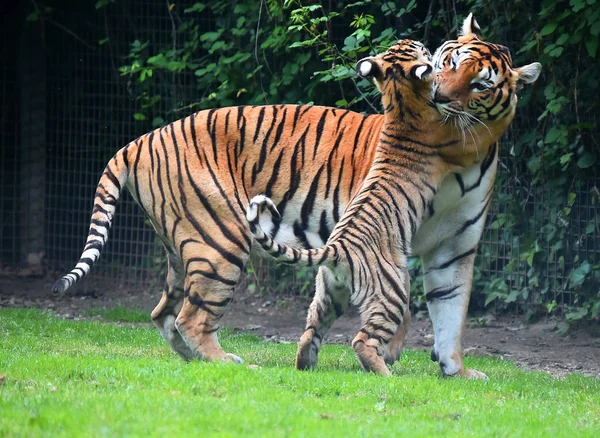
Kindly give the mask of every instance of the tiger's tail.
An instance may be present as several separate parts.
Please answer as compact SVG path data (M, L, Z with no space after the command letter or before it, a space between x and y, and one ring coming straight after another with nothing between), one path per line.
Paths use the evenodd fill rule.
M126 147L116 153L107 165L101 177L96 189L89 231L85 246L78 263L71 271L56 282L52 287L53 293L62 293L79 281L89 272L94 263L98 260L106 242L118 199L123 188L129 176L128 160L127 156L128 148Z
M264 195L257 195L252 198L247 208L246 217L251 231L255 239L267 253L280 262L287 264L296 264L304 266L316 266L321 265L327 262L335 262L338 258L338 253L335 247L331 245L326 245L317 249L297 249L277 242L263 230L260 224L260 220L266 208L274 219L280 220L281 216L272 200Z

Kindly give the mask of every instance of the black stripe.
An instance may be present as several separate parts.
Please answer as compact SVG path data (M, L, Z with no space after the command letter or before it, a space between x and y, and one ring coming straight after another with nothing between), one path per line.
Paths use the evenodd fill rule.
M254 143L258 142L257 141L264 118L266 109L266 107L262 107L259 112L259 116L258 117L254 135L253 140Z
M215 272L210 272L199 269L193 270L188 272L188 276L197 275L201 275L206 278L217 281L225 285L230 286L234 286L237 284L237 280L233 280L223 277Z
M441 287L436 288L426 293L425 297L427 301L440 300L445 300L450 299L458 295L456 294L452 295L452 293L462 286L460 284L455 286L447 288Z
M456 180L460 187L461 191L461 196L464 196L465 194L465 187L464 182L461 175L457 173L454 174Z
M281 166L281 162L285 151L283 148L280 152L278 157L273 167L273 171L265 189L265 196L270 198L272 195L272 190L278 179L279 174ZM281 210L279 214L282 214Z
M277 145L278 145L284 130L286 119L287 112L287 108L285 108L283 112L283 115L279 124L276 131L275 137L272 144L271 149L271 153Z
M488 153L482 163L480 170L480 174L477 181L470 187L466 189L466 192L469 192L480 186L482 181L483 177L486 173L495 160L496 154L496 147L497 143L493 143L488 152Z
M428 272L435 270L441 270L446 268L450 266L457 261L461 259L469 256L475 253L476 251L476 247L475 247L459 255L448 261L443 263L440 265L436 267L434 267L428 270Z
M306 235L304 231L304 229L298 221L295 221L293 226L293 230L294 234L298 239L300 242L302 247L306 249L312 248L308 241Z
M293 135L296 128L302 106L301 105L297 105L294 114L294 116L292 128L292 135Z
M319 235L321 239L324 243L328 241L327 240L330 234L330 232L327 225L327 213L324 209L321 214L319 230Z
M118 190L120 193L121 189L121 185L118 179L114 174L112 170L110 166L110 165L106 167L105 174Z
M316 136L315 140L314 147L313 159L315 159L317 154L318 147L320 146L320 140L323 133L325 123L329 109L324 109L321 117L317 125L316 130Z
M301 218L303 229L307 229L310 216L312 212L314 205L318 189L320 176L324 168L324 165L322 165L313 179L305 200L301 208Z
M466 221L465 222L462 227L458 230L457 235L459 235L463 233L466 229L475 224L479 221L486 211L488 207L491 200L490 196L478 214L474 217L473 218Z

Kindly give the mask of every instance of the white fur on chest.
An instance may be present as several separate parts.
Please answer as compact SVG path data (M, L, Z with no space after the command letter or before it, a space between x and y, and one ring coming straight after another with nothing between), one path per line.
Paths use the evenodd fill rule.
M466 221L472 220L484 207L486 196L494 182L496 161L494 162L483 176L478 186L473 188L477 183L481 175L481 166L474 166L463 171L459 174L462 179L465 191L464 195L455 175L450 173L443 182L433 202L434 215L422 223L412 242L413 256L427 254L439 247L443 242L455 236L462 228ZM479 239L482 225L467 227L461 237L466 245L475 245Z

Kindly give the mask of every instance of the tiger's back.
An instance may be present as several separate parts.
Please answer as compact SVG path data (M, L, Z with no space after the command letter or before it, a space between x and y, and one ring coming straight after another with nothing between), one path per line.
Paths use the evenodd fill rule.
M135 153L128 152L128 161L132 164L129 179L131 191L151 219L155 228L175 251L188 236L199 232L186 215L192 215L199 224L214 231L213 237L227 247L235 246L244 253L249 248L248 233L244 217L245 206L251 197L260 193L268 194L277 204L284 217L281 228L271 231L281 239L299 246L309 247L324 242L368 171L383 118L378 115L365 116L351 111L317 106L281 105L275 106L223 108L203 111L146 134L135 141ZM178 234L177 227L186 231Z

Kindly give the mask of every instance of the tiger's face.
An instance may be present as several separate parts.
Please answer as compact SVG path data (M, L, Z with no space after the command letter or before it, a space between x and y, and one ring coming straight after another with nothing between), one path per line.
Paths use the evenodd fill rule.
M429 100L430 88L435 75L430 52L421 42L406 39L399 41L385 52L378 55L361 59L357 64L356 69L359 76L365 78L373 79L376 85L384 97L389 94L388 89L391 84L398 86L405 85L414 90L420 89L425 90L426 100Z
M519 68L513 68L510 52L506 47L488 42L482 40L479 26L471 13L463 23L462 34L457 40L446 41L435 53L433 59L436 76L431 92L433 101L446 120L455 119L462 126L469 126L481 122L487 125L497 122L511 122L517 102L517 91L527 84L535 82L541 70L541 64L536 62Z

